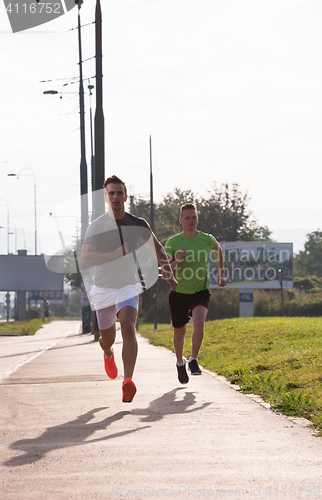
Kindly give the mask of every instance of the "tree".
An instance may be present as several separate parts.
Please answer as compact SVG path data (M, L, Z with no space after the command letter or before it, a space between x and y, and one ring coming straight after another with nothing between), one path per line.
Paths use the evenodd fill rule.
M270 237L271 231L265 226L259 226L252 216L251 212L248 207L249 201L248 193L242 194L238 184L234 183L230 188L228 184L222 184L219 188L215 183L207 198L203 197L199 198L190 190L183 191L178 188L175 189L173 193L168 193L163 199L161 203L155 205L155 232L159 240L164 244L169 237L182 231L179 221L180 207L186 203L194 203L197 207L199 214L199 221L198 228L202 231L213 234L220 241L271 241ZM150 223L150 202L140 199L136 202L135 209L135 215L146 218Z
M309 276L313 276L322 277L322 231L317 230L308 234L307 237L308 238L304 246L304 251L300 251L298 255L294 259L295 270L295 274L302 277Z
M82 277L79 271L76 245L80 245L79 240L75 245L74 250L69 250L64 253L64 268L65 266L64 280L66 283L70 283L72 290L80 290L82 281ZM68 270L73 269L76 263L77 273L73 272L68 272Z
M267 227L260 227L255 220L251 218L251 212L248 207L249 197L247 193L243 195L237 183L233 183L231 188L227 184L222 184L220 188L214 183L212 191L208 191L210 197L206 198L201 198L198 208L199 212L199 221L198 228L204 232L214 234L219 241L256 241L261 240L270 241L270 235L271 233Z
M164 244L169 237L177 233L181 232L181 227L179 220L180 207L186 203L196 203L197 201L195 196L191 190L182 191L178 188L176 188L173 193L168 193L159 204L154 204L154 214L155 232L159 240ZM150 202L142 199L138 199L135 204L135 208L134 212L136 216L143 217L151 224L150 215Z

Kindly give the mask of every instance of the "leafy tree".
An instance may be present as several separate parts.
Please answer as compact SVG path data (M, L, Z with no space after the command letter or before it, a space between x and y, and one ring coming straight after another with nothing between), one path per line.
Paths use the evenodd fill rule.
M65 272L64 275L64 280L66 283L70 283L72 290L80 290L82 279L81 273L79 271L77 273ZM75 265L76 262L77 271L78 269L78 264L76 248L73 250L69 250L64 253L64 265L65 269L72 269Z
M240 190L239 185L234 183L230 189L229 184L222 184L220 188L214 183L212 191L209 191L209 198L201 198L199 208L199 229L205 232L214 234L219 241L253 241L265 239L265 241L270 241L270 232L267 227L259 227L256 222L251 217L251 213L248 207L249 198L247 193L243 195Z
M189 202L196 204L199 214L199 221L198 228L202 231L213 234L217 237L219 241L257 241L262 240L267 241L271 241L270 237L271 233L267 227L259 226L255 220L251 218L251 213L248 207L249 202L249 198L247 193L243 195L240 190L239 186L235 182L230 189L229 184L223 184L218 188L215 183L207 198L203 197L199 198L190 190L183 191L178 188L175 189L173 193L168 193L159 204L155 205L155 232L159 240L163 243L171 236L180 232L182 228L179 222L180 207L184 204ZM146 218L150 223L150 206L149 201L139 199L135 206L135 215Z
M293 283L294 288L296 288L300 290L302 290L307 293L321 293L322 289L322 278L317 278L316 276L312 276L300 277L298 276L294 278Z
M176 188L173 193L168 193L163 199L161 203L154 205L154 216L155 232L159 240L163 243L165 243L169 237L182 231L182 229L179 220L180 207L186 203L197 203L197 200L194 194L190 190L182 191L180 189ZM150 202L142 199L138 199L135 204L134 212L136 216L143 217L151 224Z
M313 276L322 277L322 231L317 230L308 234L307 237L308 238L304 246L304 251L300 251L298 255L294 258L295 270L295 274L302 277L309 276Z

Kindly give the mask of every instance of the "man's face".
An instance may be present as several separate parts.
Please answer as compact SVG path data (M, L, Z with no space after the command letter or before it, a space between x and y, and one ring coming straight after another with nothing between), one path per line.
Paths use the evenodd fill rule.
M125 188L123 184L115 183L111 183L106 186L105 191L104 197L107 202L114 212L118 213L124 211L124 204L127 200L127 196L125 193Z
M182 212L182 215L180 219L179 218L181 225L182 223L183 230L190 231L192 231L196 229L198 222L198 218L197 211L193 209L187 209Z

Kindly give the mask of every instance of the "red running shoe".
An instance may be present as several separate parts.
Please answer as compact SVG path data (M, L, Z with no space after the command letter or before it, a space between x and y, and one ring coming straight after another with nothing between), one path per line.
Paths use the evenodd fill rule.
M112 357L107 357L105 353L104 354L104 364L105 370L107 374L111 379L115 379L116 378L118 374L118 370L115 362L114 353L113 349L111 347L111 349L113 353Z
M127 377L124 381L122 385L123 396L122 399L123 402L128 403L132 402L133 398L136 393L136 387L134 383L130 377Z

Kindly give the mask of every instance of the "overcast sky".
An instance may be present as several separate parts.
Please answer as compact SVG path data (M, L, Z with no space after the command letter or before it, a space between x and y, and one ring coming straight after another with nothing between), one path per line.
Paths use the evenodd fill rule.
M155 202L176 188L189 189L205 197L214 183L238 183L242 192L250 195L250 207L259 224L269 226L278 242L294 242L294 251L302 250L307 232L322 228L321 215L322 57L322 2L316 0L102 0L103 40L105 143L105 176L115 174L122 178L135 195L149 195L149 136L152 135ZM0 7L0 60L1 68L0 97L0 226L6 225L6 201L9 205L10 221L17 227L17 246L22 247L24 230L29 254L34 252L34 194L32 169L36 175L38 223L51 212L72 217L56 219L65 232L72 234L76 225L77 203L79 192L79 168L80 146L78 93L78 63L77 27L77 7L56 20L30 30L13 34L2 1ZM95 76L94 16L96 0L85 0L82 7L84 76L88 78ZM89 99L86 95L87 160L90 167ZM7 253L6 229L0 229L0 253ZM44 90L56 89L59 95L43 95ZM15 238L10 235L10 252L15 251ZM46 251L46 242L39 241L39 251ZM19 179L6 175L22 170ZM91 102L95 109L95 94Z

